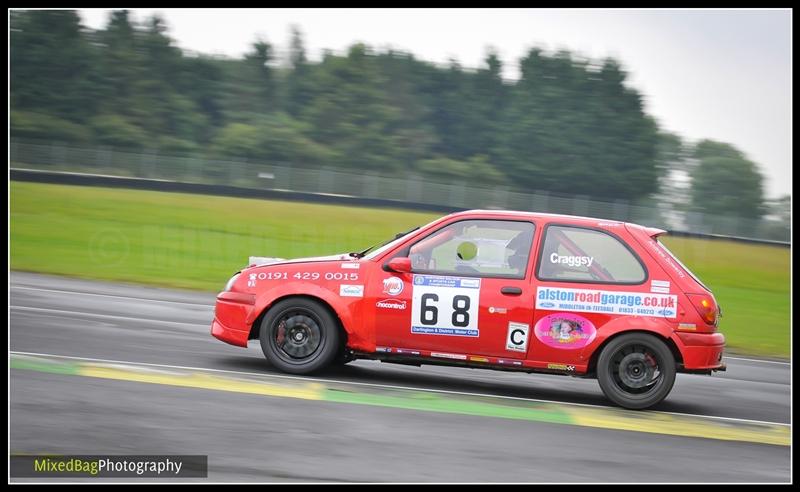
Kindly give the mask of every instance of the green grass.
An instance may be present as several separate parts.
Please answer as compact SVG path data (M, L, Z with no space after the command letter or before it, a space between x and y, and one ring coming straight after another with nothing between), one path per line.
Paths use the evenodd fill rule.
M291 257L320 255L359 250L392 237L395 233L434 220L439 214L393 210L144 191L11 182L11 269L89 278L212 291L219 290L233 273L246 264L249 255ZM789 355L790 311L789 248L667 237L663 242L713 290L724 311L720 329L727 335L730 348L740 353L784 357Z

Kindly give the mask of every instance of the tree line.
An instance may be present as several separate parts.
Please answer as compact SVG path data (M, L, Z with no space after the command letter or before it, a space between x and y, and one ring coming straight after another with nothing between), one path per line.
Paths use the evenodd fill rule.
M478 69L466 69L453 59L446 67L415 58L413 54L391 50L377 51L359 42L340 55L327 50L320 61L309 61L301 32L293 28L286 61L279 62L274 45L258 38L242 60L187 53L178 48L158 15L136 24L127 11L113 11L103 30L84 28L76 11L10 11L11 136L180 154L200 152L215 158L315 167L328 166L350 171L373 170L396 175L412 173L435 180L506 186L514 189L646 202L658 197L681 209L757 218L765 213L762 178L757 166L732 145L706 140L694 144L662 130L644 108L642 94L626 84L626 72L615 59L588 60L564 50L549 54L535 47L519 60L520 78L514 82L502 78L503 61L491 49ZM684 192L674 185L676 168L691 177L691 188Z

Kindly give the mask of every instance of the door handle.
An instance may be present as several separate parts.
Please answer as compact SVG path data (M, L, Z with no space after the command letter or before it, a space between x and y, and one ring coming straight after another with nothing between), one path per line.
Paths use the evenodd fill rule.
M505 286L501 288L501 293L505 295L513 295L517 296L522 294L522 289L518 287L506 286Z

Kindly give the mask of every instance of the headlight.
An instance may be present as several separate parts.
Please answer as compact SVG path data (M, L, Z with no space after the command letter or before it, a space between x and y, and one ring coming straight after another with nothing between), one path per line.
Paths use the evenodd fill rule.
M230 291L233 286L235 282L241 274L241 272L238 272L232 277L230 279L227 283L225 287L224 291Z

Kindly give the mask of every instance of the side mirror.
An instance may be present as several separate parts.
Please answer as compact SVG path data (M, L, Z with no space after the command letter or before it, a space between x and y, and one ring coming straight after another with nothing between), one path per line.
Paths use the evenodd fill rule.
M412 269L411 262L410 258L406 257L396 257L391 259L391 260L384 264L383 269L386 271L401 273L410 273Z

